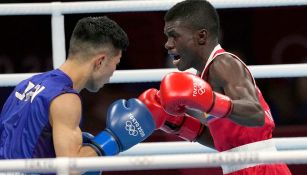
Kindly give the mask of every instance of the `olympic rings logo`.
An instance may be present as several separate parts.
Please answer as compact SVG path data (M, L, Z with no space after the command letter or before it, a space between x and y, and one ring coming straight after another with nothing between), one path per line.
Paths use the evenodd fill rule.
M126 121L126 124L125 129L128 131L129 135L136 136L138 135L138 132L135 127L132 123L131 121Z
M193 82L193 96L202 95L206 92L205 86L204 88L201 83L199 83L194 77Z
M205 88L200 85L198 85L198 93L199 95L203 95L205 92L206 91Z

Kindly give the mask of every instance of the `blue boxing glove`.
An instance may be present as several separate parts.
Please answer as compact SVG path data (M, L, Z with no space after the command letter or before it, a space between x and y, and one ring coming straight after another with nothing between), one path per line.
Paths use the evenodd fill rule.
M137 99L133 98L134 99L124 100L125 99L118 100L111 104L108 110L106 124L106 129L93 138L88 137L87 144L95 149L99 156L107 155L106 156L119 154L117 153L124 151L141 142L151 135L155 129L155 122L146 106L142 102Z
M91 134L87 132L82 132L82 135L83 145L86 145L91 142L92 139L94 139L94 136Z
M95 145L92 140L94 139L94 136L91 134L87 132L82 132L82 138L83 142L82 140L83 144L81 145L85 146L89 146L93 148L96 152L96 153L100 153L97 155L100 155L101 157L100 148Z
M91 134L87 132L82 132L83 147L84 146L89 146L96 150L96 152L100 150L95 146L92 143L93 138L94 140L94 136ZM90 172L85 172L81 174L83 175L101 175L102 172L100 171L88 171Z

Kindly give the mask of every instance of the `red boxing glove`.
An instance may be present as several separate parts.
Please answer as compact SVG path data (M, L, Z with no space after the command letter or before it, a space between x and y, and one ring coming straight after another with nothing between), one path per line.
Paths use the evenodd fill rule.
M201 135L203 130L205 126L200 121L193 117L187 115L181 116L174 116L168 115L170 116L166 119L165 123L160 129L167 133L174 134L185 140L190 141L194 141Z
M181 138L188 141L195 141L201 133L203 129L204 125L202 125L200 121L190 116L183 115L179 116L172 116L166 113L162 107L160 103L159 91L156 89L152 88L147 90L140 95L138 99L144 103L151 112L154 119L156 123L156 129L160 129L168 133L177 135Z
M221 118L229 116L232 110L232 102L230 98L226 96L219 93L213 91L210 85L199 77L190 73L184 72L175 72L166 75L163 79L160 85L160 95L161 103L163 107L169 114L176 115L181 115L185 113L187 107L190 108L195 108L210 114L216 117Z
M152 114L156 123L156 129L158 129L164 124L166 119L169 115L163 109L160 103L160 98L158 95L158 90L153 88L151 88L142 93L138 98L141 101L145 104Z

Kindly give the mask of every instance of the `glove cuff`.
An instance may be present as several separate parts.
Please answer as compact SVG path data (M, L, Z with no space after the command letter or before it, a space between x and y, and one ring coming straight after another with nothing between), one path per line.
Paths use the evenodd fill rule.
M215 98L214 103L211 109L208 111L206 112L216 117L221 118L226 118L231 114L233 106L232 100L229 97L219 93L215 92L214 91L214 96Z
M102 153L107 156L115 155L119 153L119 147L117 142L113 136L108 132L107 131L103 131L98 134L98 135L94 137L93 141L93 145L99 149L101 153Z

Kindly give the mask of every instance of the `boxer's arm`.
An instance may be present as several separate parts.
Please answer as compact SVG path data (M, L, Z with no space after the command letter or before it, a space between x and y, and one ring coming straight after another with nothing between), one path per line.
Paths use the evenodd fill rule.
M258 100L257 91L249 74L245 67L241 62L236 59L230 58L230 55L222 55L218 56L210 67L209 78L209 83L214 84L213 88L216 87L220 87L226 96L230 97L232 99L233 107L231 115L230 114L229 119L241 125L252 126L262 126L264 123L264 112ZM221 91L221 90L215 88L214 90Z
M88 146L82 146L82 133L79 127L80 122L81 118L81 103L80 99L76 94L72 94L68 93L69 94L64 94L57 97L51 102L50 109L49 120L53 130L52 130L54 146L55 152L57 157L67 156L68 157L82 157L97 156L96 151L92 147Z

